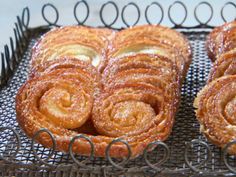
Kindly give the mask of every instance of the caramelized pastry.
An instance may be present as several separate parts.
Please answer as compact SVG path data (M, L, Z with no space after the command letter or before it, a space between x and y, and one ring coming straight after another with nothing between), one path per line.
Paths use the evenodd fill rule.
M70 57L89 62L90 63L97 68L102 70L104 63L105 65L106 53L106 49L108 48L109 42L113 35L113 30L95 28L91 28L79 26L67 26L53 29L41 37L41 38L36 44L33 49L32 54L32 61L31 65L34 67L43 63L46 61L56 60L56 59L64 57Z
M86 135L91 141L94 146L94 156L104 157L108 145L117 138L124 140L128 143L131 149L131 157L135 157L141 154L148 144L157 140L164 141L170 134L178 107L181 83L186 73L191 60L191 52L189 43L185 37L179 33L166 27L147 25L132 28L115 33L111 30L73 26L57 28L47 33L37 42L32 53L32 63L28 80L17 93L16 102L17 119L19 124L30 138L42 128L48 129L54 136L57 150L67 152L72 138L80 134ZM72 152L82 155L90 155L91 145L84 139L77 139L72 146ZM126 144L116 143L111 146L110 157L125 157L129 153ZM42 133L35 139L46 147L52 147L52 142L46 134Z
M109 87L113 87L118 84L131 83L142 83L151 84L151 85L162 89L168 91L168 94L173 96L173 98L179 98L179 90L180 84L178 71L176 67L169 59L159 55L155 54L156 55L148 54L138 54L130 56L124 57L111 59L109 63L105 69L103 73L102 78L105 88Z
M116 50L114 50L114 53L109 57L117 58L139 54L157 54L166 58L169 58L178 68L180 76L182 76L184 78L187 72L188 65L186 67L185 60L182 54L171 45L162 41L158 41L146 39L145 40L140 39L140 41L137 39L135 39L135 42L132 42L128 41L122 46Z
M93 115L92 119L95 127L98 131L100 133L109 137L118 137L123 139L127 141L131 147L133 157L141 153L147 144L155 140L164 140L167 138L171 131L174 120L175 109L174 106L174 101L171 97L171 95L165 94L163 90L157 88L146 84L123 84L121 85L116 85L115 87L108 89L95 101L93 109Z
M208 36L206 42L206 46L208 54L208 55L212 61L214 61L222 54L234 48L236 48L236 21L234 21L232 22L226 23L223 25L215 28Z
M210 72L210 73L209 77L208 82L210 82L217 78L221 77L225 75L236 75L236 48L232 50L221 55L220 56L215 62Z
M70 68L64 69L64 68L48 71L50 72L45 73L39 77L34 77L33 79L29 80L22 86L17 95L16 102L16 108L18 121L25 131L29 134L36 133L34 132L27 132L32 130L28 129L22 122L22 120L27 121L36 121L40 119L41 121L45 121L54 125L60 127L71 129L77 128L81 126L90 118L93 105L94 97L100 93L100 84L97 76L83 70L85 63L81 61L77 60L77 64L75 68ZM88 71L91 70L97 71L92 66L87 64ZM79 63L81 63L81 67L79 67Z
M201 130L207 137L211 141L218 146L223 147L228 143L236 138L236 79L236 75L227 75L229 76L224 76L214 80L208 84L199 92L197 97L195 100L194 105L197 109L196 111L196 115L201 125ZM236 154L236 146L234 145L230 150L231 153Z
M131 147L132 153L132 158L142 153L147 144L155 140L165 140L168 136L172 128L174 115L174 103L170 96L165 94L160 90L149 85L140 84L138 85L121 85L101 95L96 101L93 112L93 121L97 130L104 134L94 136L90 134L88 136L94 144L95 150L95 156L105 156L105 150L109 143L116 137L122 138L127 141ZM78 134L75 127L83 126L81 122L83 114L89 115L92 100L90 95L82 87L78 87L80 82L73 82L69 78L63 79L56 77L54 78L52 74L48 73L28 81L20 89L16 99L17 118L20 125L28 136L32 137L36 132L42 128L46 128L53 134L56 141L56 149L67 153L69 145L71 139ZM73 150L77 154L89 155L91 148L88 142L83 139L79 139L74 143ZM116 144L111 147L110 155L114 157L123 157L127 155L127 149L125 145L120 144ZM51 139L43 134L37 137L37 141L47 147L52 147ZM112 126L108 119L104 121L100 120L104 115L109 116L108 111L110 110L115 119ZM115 126L122 127L124 121L129 124L118 130L119 134L115 134L109 130L110 127L117 128ZM115 103L111 108L109 104ZM72 99L67 99L69 95ZM138 106L143 109L137 109Z
M112 57L116 57L138 53L145 53L158 54L170 58L174 60L183 76L183 78L188 69L189 65L191 61L191 49L190 45L188 41L182 34L175 31L169 28L157 25L144 25L142 26L138 26L123 30L117 33L112 41L112 46L108 52L108 56ZM176 51L176 47L180 51L180 52Z
M201 125L201 130L206 136L209 140L218 146L223 148L228 143L236 139L236 134L236 69L236 44L235 46L236 38L236 25L235 21L223 25L214 29L209 35L207 39L207 48L209 57L214 61L213 67L210 72L208 83L198 94L194 102L194 106L197 108L196 113L197 118ZM236 146L234 145L230 147L229 152L236 155Z
M40 65L38 65L35 67L31 68L31 70L29 74L29 78L37 77L49 72L56 70L69 69L78 69L85 74L89 76L86 77L91 79L93 76L96 81L95 83L98 83L100 79L100 75L95 68L90 65L86 62L79 60L75 58L63 57L65 58L60 58L56 60L48 61L45 62Z

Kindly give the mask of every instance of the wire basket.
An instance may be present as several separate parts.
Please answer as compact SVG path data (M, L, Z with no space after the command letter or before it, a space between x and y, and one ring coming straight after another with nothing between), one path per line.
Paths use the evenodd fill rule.
M43 132L48 133L53 142L55 142L52 134L47 129L42 129L31 139L27 138L18 125L16 121L15 106L15 96L19 87L27 80L28 67L30 59L31 48L40 36L53 27L58 25L59 12L55 6L51 4L45 4L42 8L42 17L49 25L32 28L29 27L30 17L30 8L24 8L21 17L17 16L17 22L14 29L14 38L10 37L10 45L5 45L4 50L1 54L0 67L1 65L0 82L0 160L0 175L5 176L96 176L117 176L121 175L130 176L170 176L175 175L188 176L194 174L206 176L219 175L236 175L236 158L227 154L227 150L232 144L236 144L236 141L229 143L223 150L209 143L199 131L199 125L194 114L193 101L197 93L204 85L211 67L211 63L207 56L205 49L205 37L213 27L208 24L211 20L213 16L213 6L207 2L202 2L197 5L194 10L194 17L198 25L190 27L182 25L188 16L187 6L180 1L176 1L168 7L168 17L174 28L184 33L190 41L193 51L193 61L191 65L186 79L183 85L182 90L181 104L176 119L171 136L164 142L157 141L150 143L140 157L133 159L128 158L120 160L111 158L109 154L110 147L115 143L120 142L126 144L129 150L129 144L121 139L116 139L110 143L106 150L106 158L101 158L93 157L92 151L90 157L75 155L72 152L66 153L55 151L56 144L54 143L54 148L50 149L45 148L39 144L35 143L35 138ZM112 0L100 5L100 19L103 26L116 30L135 25L139 22L142 13L147 23L151 24L149 9L154 6L160 9L161 15L158 24L162 22L164 14L164 10L161 3L154 2L146 6L143 13L140 8L135 2L131 2L121 8L121 13L119 17L120 8ZM78 1L75 5L73 10L75 19L79 25L85 25L86 21L89 17L90 9L91 4L85 1ZM182 6L185 12L182 22L178 23L172 18L173 8L177 5ZM203 23L200 19L197 12L201 5L209 6L210 11L210 15L208 20ZM115 17L113 21L108 24L104 18L104 10L107 5L112 5L115 10ZM133 24L129 24L125 12L130 5L137 9L137 18ZM45 8L50 7L55 11L56 17L54 21L50 21L46 16ZM86 13L84 19L79 19L77 13L77 8L82 5L85 9ZM227 2L221 9L221 17L225 22L224 10L226 6L232 6L236 8L235 4L231 2ZM84 138L93 146L89 138L84 135L78 135L72 141L69 148L73 145L73 141L78 138ZM120 28L114 27L114 25L120 16L124 26ZM155 145L156 147L152 152L148 152L148 149Z

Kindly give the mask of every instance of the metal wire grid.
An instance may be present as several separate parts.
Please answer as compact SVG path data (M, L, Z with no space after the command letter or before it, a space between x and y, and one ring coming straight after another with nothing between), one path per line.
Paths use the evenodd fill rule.
M207 57L204 45L205 37L207 33L203 32L185 32L191 43L193 50L193 61L182 89L182 95L181 104L177 115L172 134L166 142L169 147L171 154L167 162L162 165L163 168L168 171L168 169L178 172L178 171L187 173L191 172L185 161L184 151L185 153L185 143L195 139L206 141L204 137L199 132L199 125L195 117L192 104L195 97L200 88L204 86L211 65L210 61ZM1 99L0 104L0 124L5 127L13 127L20 133L21 147L15 159L18 161L25 164L37 163L38 159L33 154L31 146L31 140L27 138L18 126L15 117L15 103L14 99L18 89L27 79L28 66L30 58L30 51L38 36L36 36L31 39L27 50L26 50L22 59L7 87L4 87L0 92ZM9 129L1 132L0 141L0 154L7 158L11 157L14 153L16 149L16 138ZM223 163L221 150L209 143L212 153L212 159L206 164L204 164L202 170L206 170L215 171L224 170L228 171L227 167ZM206 148L197 143L193 147L192 153L188 152L188 158L192 165L194 166L205 160L209 155L206 150ZM69 155L59 152L55 152L51 159L47 163L56 165L67 164L73 164L73 161ZM147 157L151 163L158 162L163 157L164 149L158 147L157 149L149 153ZM140 157L129 161L125 168L141 168L147 165L142 156ZM86 165L95 167L110 166L109 162L103 158L95 158ZM40 158L45 159L50 152L50 149L44 148L40 144L35 144L34 148ZM86 159L85 157L77 156L78 161ZM229 163L233 163L235 159L231 158ZM146 169L148 170L152 171L148 168Z
M27 70L30 57L30 51L37 38L46 31L48 27L32 29L26 33L23 32L23 28L28 28L29 20L29 9L25 8L22 16L22 20L17 16L18 23L15 24L16 28L14 30L16 41L16 47L14 51L12 49L12 57L10 62L8 46L5 46L5 56L2 52L1 61L7 68L1 76L1 84L7 81L11 73L15 73L7 86L0 90L0 153L0 169L4 169L0 175L31 176L39 175L60 176L69 175L73 176L90 175L94 174L98 175L126 173L127 175L153 174L162 172L168 174L187 174L195 172L207 175L220 174L229 174L236 171L233 167L236 163L235 157L227 156L227 162L223 151L207 142L203 136L199 133L199 125L195 118L194 111L192 104L197 92L204 86L211 64L207 57L204 45L205 38L207 33L202 28L206 27L212 16L211 16L207 22L203 23L198 19L199 25L197 27L187 28L181 26L184 21L180 24L174 23L176 28L181 28L190 40L193 50L193 60L187 77L182 89L182 100L179 111L177 115L172 134L166 142L167 146L160 144L156 150L146 154L146 158L142 156L133 160L129 160L127 164L120 171L111 166L111 161L103 158L95 158L88 162L86 168L81 168L74 163L69 154L64 154L60 152L55 152L45 148L38 144L32 144L31 140L27 138L17 125L15 118L14 98L19 87L26 80L27 74ZM47 21L50 26L57 26L57 21L59 14L56 8L49 4L43 6L42 12L43 18ZM57 16L55 22L51 22L47 20L44 14L44 10L46 6L50 6L55 9ZM138 8L135 3L130 3L122 9L122 18L126 26L130 26L125 21L123 12L128 5L132 5ZM111 28L114 23L108 25L102 20L103 7L100 10L100 17L104 25ZM10 129L3 130L3 127L12 127L17 132L19 132L19 137ZM42 164L42 160L47 160L49 153L53 153L52 157L47 161L46 165ZM84 1L79 1L74 8L74 13L80 3L87 3ZM169 13L174 4L184 4L178 1L171 5L168 12ZM235 5L229 2L222 8L221 15L225 21L222 11L226 5ZM107 2L101 6L104 7L109 4L117 5L112 2ZM76 156L79 161L86 159L86 157ZM84 24L87 18L80 22L76 17L78 24ZM196 9L202 4L210 4L202 2L194 9ZM13 43L12 38L10 38L11 50ZM32 150L34 149L38 156L35 156ZM200 27L199 32L192 32ZM91 172L88 167L94 167ZM17 62L20 65L15 69ZM145 16L148 9L149 5L145 11ZM54 167L50 169L50 163ZM170 13L169 17L172 22ZM149 17L146 17L147 22ZM167 155L170 151L170 156ZM197 19L196 13L195 18ZM20 139L20 144L18 138Z

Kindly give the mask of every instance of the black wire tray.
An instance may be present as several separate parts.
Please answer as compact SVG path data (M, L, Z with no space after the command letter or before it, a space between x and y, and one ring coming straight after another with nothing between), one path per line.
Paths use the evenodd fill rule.
M29 28L30 16L30 11L28 7L24 8L21 17L17 16L17 22L14 29L14 39L10 36L10 45L5 45L4 50L1 54L0 67L0 144L0 176L68 176L72 177L77 176L162 176L188 176L192 175L201 176L214 176L221 175L234 176L236 173L236 158L227 154L227 148L233 144L236 144L236 141L229 143L223 150L213 145L205 139L203 135L199 132L199 125L194 115L193 101L197 93L204 85L211 67L211 63L207 56L205 49L205 40L206 36L213 27L209 25L213 15L213 6L207 2L202 2L197 5L194 10L194 17L198 24L196 26L188 27L183 25L188 15L186 5L178 0L168 7L168 17L174 28L182 32L187 36L191 43L193 51L193 60L186 79L183 85L181 103L176 119L171 136L164 142L157 141L149 144L143 154L139 157L135 159L114 159L109 156L109 150L111 145L118 142L125 143L129 149L128 143L116 138L106 149L106 158L99 158L93 157L92 151L90 157L86 157L75 155L71 152L67 153L58 152L53 149L48 149L35 142L35 138L42 132L47 132L51 137L54 142L53 136L48 130L42 129L36 133L33 139L27 138L17 124L15 116L15 96L19 88L27 79L28 68L31 52L31 48L39 37L53 27L58 26L59 13L56 7L51 4L45 4L42 8L42 16L48 25L35 28ZM164 11L162 6L159 2L154 2L148 5L142 13L138 5L133 2L127 4L121 10L121 18L125 26L120 28L113 27L119 16L119 9L115 2L109 1L101 5L100 12L101 26L119 30L123 28L135 25L139 22L141 14L144 14L146 22L151 24L149 10L152 7L156 6L160 11L162 15L158 23L159 25L163 21ZM91 4L83 0L77 2L74 7L74 16L79 25L84 25L89 16ZM172 17L173 9L175 5L181 5L185 12L185 15L181 23L177 23ZM137 12L137 19L132 25L127 22L128 17L124 15L128 6L132 6L136 8ZM104 8L109 5L114 7L116 16L112 22L108 24L104 18ZM206 5L210 10L210 15L208 20L203 23L200 19L197 12L202 5ZM46 16L45 8L50 7L55 11L56 17L54 22L50 21ZM87 12L84 19L80 20L77 15L77 8L82 5ZM227 2L221 9L221 17L225 22L224 10L226 6L236 6L233 2ZM74 138L84 138L91 142L85 135L79 135ZM151 152L146 151L154 145L158 146Z

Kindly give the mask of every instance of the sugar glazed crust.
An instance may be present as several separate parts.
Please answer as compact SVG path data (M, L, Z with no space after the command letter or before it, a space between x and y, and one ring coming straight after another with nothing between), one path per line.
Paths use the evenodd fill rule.
M218 146L222 148L228 143L236 139L236 134L236 68L236 47L235 43L236 37L236 26L234 21L216 28L210 33L207 39L207 48L209 57L214 61L213 66L211 70L209 75L208 82L204 88L199 92L194 102L194 106L196 109L196 116L200 123L201 127L200 131L213 143ZM229 148L229 152L232 154L236 154L236 146L234 145Z
M108 48L110 39L111 39L115 32L112 30L104 28L94 28L79 26L66 26L64 27L56 28L51 30L40 38L33 48L32 53L31 66L34 67L38 65L42 64L46 61L56 60L65 57L70 57L85 61L91 64L99 70L102 70L105 64L106 56L106 49Z
M224 25L214 28L212 32L208 35L206 42L206 47L208 54L209 58L214 62L217 58L219 58L221 54L225 53L236 47L236 21L231 21L233 22L225 23Z
M151 25L145 25L116 32L106 29L102 29L73 26L57 28L46 33L37 43L32 52L32 61L28 80L19 90L16 97L16 105L17 119L21 127L30 138L42 128L48 129L56 139L56 150L68 152L69 144L73 137L79 134L87 136L93 144L95 156L104 157L107 146L116 138L120 138L130 145L132 158L140 155L149 143L158 140L164 141L170 135L179 103L181 85L191 61L191 50L188 40L181 34L166 27ZM74 153L85 155L90 155L91 145L84 139L77 139L72 148ZM110 148L110 157L124 157L128 155L126 144L116 143ZM52 142L46 133L42 133L35 139L46 147L52 147ZM100 64L94 65L92 61L94 56L98 56Z

